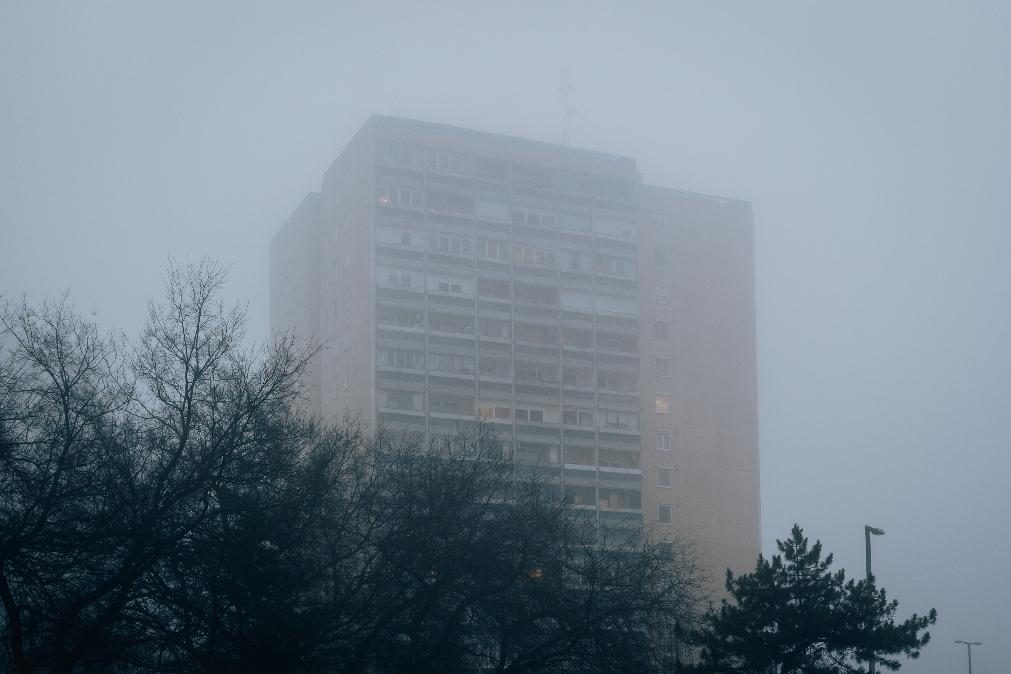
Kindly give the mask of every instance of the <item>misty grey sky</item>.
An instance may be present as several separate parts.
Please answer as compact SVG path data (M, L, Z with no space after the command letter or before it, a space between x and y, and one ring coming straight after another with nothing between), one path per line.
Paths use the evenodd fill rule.
M249 302L251 336L267 336L269 239L370 113L394 114L555 142L562 137L557 83L562 66L570 68L578 116L572 126L572 144L636 157L647 182L753 200L755 216L764 539L767 552L798 520L851 574L862 574L864 523L888 530L875 544L875 571L905 613L938 607L941 619L922 658L902 671L939 674L965 670L965 652L952 639L983 640L973 657L977 672L995 672L1011 663L1011 496L1011 229L1011 3L856 2L699 3L372 3L124 2L6 2L0 10L0 291L37 297L71 288L78 304L105 324L133 332L142 322L146 298L158 295L166 257L214 256L233 266L230 294Z

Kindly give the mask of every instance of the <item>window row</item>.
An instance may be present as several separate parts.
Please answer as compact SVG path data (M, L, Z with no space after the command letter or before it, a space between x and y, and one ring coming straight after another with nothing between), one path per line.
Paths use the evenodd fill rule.
M424 312L420 310L381 306L377 310L377 324L383 326L420 329L425 327ZM433 331L466 335L474 335L474 320L472 316L453 314L445 314L431 311L428 316L428 329ZM510 339L512 334L512 325L510 320L479 317L477 321L477 335L498 339ZM450 284L450 293L454 284Z
M456 152L427 148L391 141L377 141L376 156L380 163L417 170L425 169L468 176L476 174L484 175L490 172L496 174L490 177L504 177L505 171L499 165L505 163L498 160L484 159Z
M388 186L379 186L377 189L377 200L379 205L402 208L422 208L424 204L424 196L421 190Z
M432 392L427 396L430 412L456 414L470 416L476 414L482 419L512 420L549 423L562 423L566 425L588 428L598 427L602 430L639 431L639 413L604 410L593 411L567 408L561 410L561 416L557 407L514 406L508 401L480 401L475 405L473 394L469 392L460 394ZM376 391L379 408L424 412L425 393L381 388Z
M624 489L617 489L601 487L599 489L592 486L572 485L566 485L564 491L565 501L573 505L597 505L602 508L626 510L641 510L641 494L638 490Z
M376 145L376 158L378 162L388 165L420 171L425 169L464 176L473 176L501 181L512 179L517 187L549 192L557 189L563 192L591 195L617 203L627 203L634 199L635 183L632 179L614 179L588 173L555 170L547 166L515 162L484 156L474 155L386 140L377 140Z
M632 258L602 254L596 254L596 271L599 273L628 278L635 278L638 272L637 267L637 261Z
M426 204L429 211L460 215L469 217L474 215L483 220L506 222L511 220L515 225L554 229L556 222L564 228L582 231L592 231L599 234L633 240L637 238L637 229L634 222L574 213L561 213L557 220L555 215L511 207L504 201L476 198L471 194L433 189L424 190L412 187L389 185L376 185L377 204L382 207L418 210L424 209Z
M405 369L425 370L427 364L429 371L440 372L455 374L473 374L475 360L473 356L429 352L427 360L424 351L394 348L379 348L377 352L377 367L391 367Z
M595 427L595 419L599 422L600 428L629 431L639 431L639 417L638 413L599 410L597 416L592 410L565 408L562 412L562 423L571 426L579 426L589 428ZM498 407L502 414L495 414L500 418L509 418L509 407ZM557 422L557 418L552 419L544 419L553 422Z

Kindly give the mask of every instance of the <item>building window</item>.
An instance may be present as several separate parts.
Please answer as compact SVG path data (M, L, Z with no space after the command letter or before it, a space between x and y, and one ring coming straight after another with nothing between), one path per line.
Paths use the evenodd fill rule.
M389 326L415 328L423 326L423 311L391 307L379 306L377 309L377 321L379 325Z
M412 277L410 274L398 273L388 273L388 282L390 286L405 288L413 288Z
M428 353L429 369L434 372L442 372L452 374L470 375L474 373L474 360L473 356L458 355L452 354Z
M637 265L635 259L602 254L596 255L596 270L598 273L627 278L632 278L636 276L637 272Z
M478 295L482 297L486 297L499 300L504 299L509 299L511 296L511 290L510 283L506 281L494 279L478 278Z
M382 348L377 350L377 366L404 369L424 370L425 366L425 355L423 351L418 351L405 349L387 348Z
M527 245L516 245L514 248L514 262L542 266L556 266L556 261L555 253L549 250Z
M657 470L657 486L668 488L672 487L672 468L658 467Z
M671 377L671 359L666 357L655 357L655 372L657 377Z
M478 239L478 254L482 257L503 260L507 260L509 253L509 246L508 242L496 240L484 239Z
M473 214L475 209L475 205L473 196L448 192L436 191L430 189L428 192L428 206L430 211L435 211L454 214L469 215Z
M671 398L668 396L658 396L656 398L656 413L666 415L671 414Z
M513 223L549 227L554 227L555 223L555 219L553 215L537 213L519 209L513 209Z
M378 142L378 152L380 160L386 163L417 169L423 168L423 153L421 148L414 147L393 142L383 141Z
M570 409L563 410L563 423L568 425L589 426L593 426L594 418L593 412Z
M654 289L655 301L658 304L670 304L670 287L668 286L657 284Z
M673 506L670 504L659 504L658 511L657 521L662 524L672 524Z
M510 407L502 406L496 406L493 404L481 404L479 407L479 416L482 418L486 418L509 419L512 417L512 411Z
M425 153L426 157L426 164L428 169L437 171L468 175L472 174L474 170L474 162L472 158L453 152L438 150L427 149Z
M472 239L452 236L429 235L429 249L436 252L471 255Z
M385 390L377 391L378 404L379 408L390 409L417 411L423 410L423 394L409 391Z
M544 420L544 413L543 409L531 409L517 408L515 411L515 418L520 421L543 422Z
M383 206L407 208L420 208L423 204L423 195L421 191L407 188L401 188L390 186L379 186L377 189L379 206Z
M401 245L406 246L411 246L411 234L406 232L400 234L400 241Z
M561 263L563 268L567 270L588 272L593 270L593 255L588 252L572 251L566 250L561 252Z
M654 249L655 265L659 267L668 267L670 263L669 249L658 247Z
M672 432L669 430L657 430L657 439L656 446L659 451L672 451Z
M478 327L479 335L499 339L509 339L511 334L511 328L509 320L489 318L478 318Z
M610 411L600 410L600 428L623 430L626 431L639 431L639 415L635 413Z
M654 326L654 335L656 340L667 341L669 337L670 326L668 322L664 321L655 321Z

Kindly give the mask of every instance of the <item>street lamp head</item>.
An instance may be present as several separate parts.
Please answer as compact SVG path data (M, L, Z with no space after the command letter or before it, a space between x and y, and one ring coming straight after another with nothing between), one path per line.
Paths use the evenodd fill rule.
M865 524L865 529L871 534L877 536L881 536L885 534L885 531L882 529L866 525Z
M961 640L955 640L955 643L967 645L975 645L979 646L984 644L981 642L969 642Z

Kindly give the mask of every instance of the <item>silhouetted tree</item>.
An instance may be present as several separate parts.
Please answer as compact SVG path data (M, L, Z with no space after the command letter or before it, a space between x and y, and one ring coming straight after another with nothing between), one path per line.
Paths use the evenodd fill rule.
M728 569L725 588L733 601L723 600L719 610L709 611L704 628L695 635L700 649L700 662L688 671L715 673L741 672L768 674L830 674L865 671L860 664L874 654L878 668L898 670L901 663L892 656L901 654L914 659L931 636L923 630L936 622L936 611L932 608L926 616L913 615L902 623L895 622L898 601L888 600L884 589L877 588L873 582L846 580L844 571L831 572L832 554L823 559L821 542L810 546L800 527L795 525L788 540L776 542L780 553L769 560L759 556L754 572L735 577Z
M403 670L436 672L485 670L501 672L564 671L601 672L660 671L675 625L692 621L698 577L684 546L649 542L641 528L599 534L570 508L550 496L543 482L508 460L485 426L429 448L408 442L385 446L379 454L378 491L366 508L371 540L368 558L374 562L339 590L343 606L355 608L343 624L355 626L342 655L342 671Z
M16 672L68 672L128 658L150 636L144 622L151 605L143 590L145 577L217 511L216 492L263 457L266 432L273 438L282 425L265 421L285 414L299 393L299 380L313 351L295 351L289 339L257 359L242 349L243 314L239 309L226 310L216 298L225 274L215 264L205 263L195 267L171 266L166 278L166 303L150 306L148 326L134 345L103 338L95 326L72 312L65 300L35 309L25 303L6 306L0 316L4 342L0 383L0 586L6 652ZM254 471L240 481L260 478Z
M693 624L698 588L697 575L686 546L651 542L641 526L608 531L565 504L534 470L508 461L488 425L473 425L452 438L426 444L419 438L390 433L364 434L353 420L331 427L300 415L300 378L316 351L281 336L272 348L250 353L242 347L244 314L217 301L224 273L207 262L196 267L169 267L165 304L151 305L147 327L135 342L105 338L62 302L7 306L0 314L0 623L3 634L0 664L22 674L77 671L240 672L588 672L665 671L677 627Z

